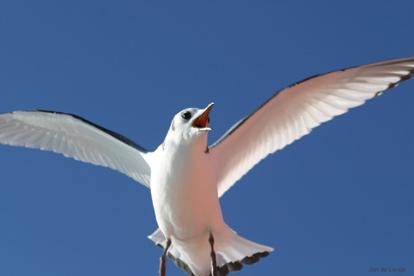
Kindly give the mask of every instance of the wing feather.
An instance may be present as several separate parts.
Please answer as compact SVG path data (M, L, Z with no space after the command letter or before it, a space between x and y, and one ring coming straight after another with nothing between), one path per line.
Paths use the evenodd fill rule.
M284 89L277 93L250 115L238 122L215 143L209 147L209 151L217 167L218 177L218 193L220 197L257 163L268 155L281 149L307 134L314 128L336 116L346 113L349 109L363 104L368 100L379 95L385 90L395 87L401 82L410 78L414 73L414 57L410 57L340 70L317 76L313 76Z
M21 146L56 152L80 161L111 168L125 174L130 177L148 187L150 187L150 176L151 172L149 162L149 153L140 146L130 140L119 134L99 126L76 115L58 112L40 110L38 111L19 111L0 114L0 143L15 146Z

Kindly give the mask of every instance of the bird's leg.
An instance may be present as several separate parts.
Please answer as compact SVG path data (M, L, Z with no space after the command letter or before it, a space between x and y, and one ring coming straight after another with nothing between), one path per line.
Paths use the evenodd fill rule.
M171 245L171 240L169 239L167 239L167 243L163 253L160 259L160 264L159 275L161 276L165 276L166 274L166 258L168 251L168 250Z
M214 276L218 276L217 264L216 259L216 255L214 249L214 238L212 234L210 233L209 237L209 241L211 250L210 257L211 255L211 261L212 269L211 275Z

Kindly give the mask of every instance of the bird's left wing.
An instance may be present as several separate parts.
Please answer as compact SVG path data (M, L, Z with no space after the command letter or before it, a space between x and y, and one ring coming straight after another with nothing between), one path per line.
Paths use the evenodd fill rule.
M361 105L366 101L378 95L383 91L396 86L400 82L410 78L414 73L414 57L387 61L337 71L322 75L309 78L278 92L254 112L237 123L221 138L210 147L209 151L218 173L218 193L221 197L230 187L262 159L307 134L314 128L336 116L343 114L351 108Z
M15 146L22 146L44 150L52 151L74 159L110 168L125 174L149 188L151 171L149 163L149 153L141 147L130 140L121 135L97 125L76 115L65 113L42 110L36 111L19 111L0 114L0 143Z

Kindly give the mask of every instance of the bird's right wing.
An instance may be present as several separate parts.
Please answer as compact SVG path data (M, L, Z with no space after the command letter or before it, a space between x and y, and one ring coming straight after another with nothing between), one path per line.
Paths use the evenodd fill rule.
M57 112L40 110L38 111L19 111L0 114L0 143L15 146L22 146L44 150L52 151L74 159L110 168L125 174L149 188L151 171L149 161L149 153L141 147L121 135L97 125L87 120L72 114Z
M218 187L219 196L223 195L230 187L262 159L307 134L314 128L327 121L346 112L351 108L358 106L384 91L397 85L402 81L410 78L414 73L414 57L382 62L337 71L322 75L309 78L278 92L254 112L234 125L226 134L210 147L209 151L214 163L217 167Z

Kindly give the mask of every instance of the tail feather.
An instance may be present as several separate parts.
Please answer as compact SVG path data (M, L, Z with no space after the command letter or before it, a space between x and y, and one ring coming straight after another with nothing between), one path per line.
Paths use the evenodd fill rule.
M232 271L238 271L242 269L244 264L248 265L253 264L257 262L262 258L268 256L274 249L270 247L259 244L248 240L240 236L235 233L229 237L227 235L224 240L219 240L216 251L219 269L221 275L226 275Z
M225 275L233 271L238 271L242 269L244 264L250 265L258 262L261 258L266 257L269 253L273 251L273 248L255 243L237 235L234 231L230 231L223 235L217 234L214 236L215 240L214 248L215 248L217 264L220 276ZM194 275L201 276L210 275L210 267L209 246L207 238L205 238L200 246L196 246L197 250L201 250L204 252L187 252L193 250L195 247L190 247L183 251L184 250L182 246L175 246L174 243L170 247L168 256L175 262L177 266L181 268L190 275ZM166 239L161 231L158 229L148 238L161 247L165 248L166 243Z
M177 266L178 267L182 269L190 275L193 276L194 274L188 264L183 261L180 253L178 249L172 244L170 247L167 255ZM165 248L167 241L164 235L160 229L158 227L152 234L148 236L149 239L153 241L156 245L162 247L160 248Z

